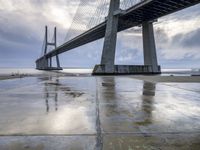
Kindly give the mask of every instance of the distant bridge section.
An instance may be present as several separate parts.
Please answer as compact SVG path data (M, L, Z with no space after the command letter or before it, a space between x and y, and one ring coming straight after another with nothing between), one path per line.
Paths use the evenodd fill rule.
M105 43L107 39L108 40L106 34L109 34L106 31L114 30L110 28L109 27L109 22L113 25L117 25L117 32L118 32L131 28L135 26L142 25L143 27L143 42L150 42L150 46L151 45L156 41L149 41L147 40L153 36L153 30L151 32L151 28L153 29L153 27L152 22L153 22L159 18L173 13L178 11L200 3L200 0L161 0L144 0L137 4L126 10L123 10L119 9L119 6L116 6L117 1L118 1L119 4L119 0L114 1L116 0L111 0L109 14L105 21L91 29L80 35L67 42L51 51L51 52L47 53L36 61L37 64L43 60L44 60L73 49L81 46L88 43L95 41L104 37L105 37ZM112 22L116 17L117 19L117 23L113 24L112 23ZM151 58L158 60L156 54L152 57L156 57L156 58ZM144 43L143 43L144 47L149 45ZM106 63L102 64L102 61L100 65L107 65ZM148 34L152 34L149 38ZM145 30L145 23L146 25L146 29L148 30ZM111 54L115 56L115 53ZM146 41L145 38L145 34L146 36ZM152 47L155 49L155 46ZM156 71L160 72L157 69ZM149 64L147 65L151 65L153 64ZM115 50L115 45L114 48ZM146 60L148 59L147 57ZM110 60L113 61L115 60ZM154 36L153 39L154 40Z

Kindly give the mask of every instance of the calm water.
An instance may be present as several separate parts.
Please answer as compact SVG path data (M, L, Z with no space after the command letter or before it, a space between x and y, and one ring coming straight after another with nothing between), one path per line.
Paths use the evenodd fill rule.
M37 70L33 68L0 68L0 75L5 75L20 74L25 74L34 75L46 73L43 71ZM69 68L71 69L64 69L61 71L59 72L66 73L71 73L80 74L78 73L87 74L92 73L92 69L79 69L75 68L77 69Z
M45 72L43 71L37 70L33 68L0 68L0 75L6 75L19 74L23 74L34 75L46 73L46 70ZM196 75L200 75L200 73L199 69L194 69L196 70L192 69L162 69L163 74L161 75L167 75L171 74L176 75L180 75L178 76L183 75L184 77L184 75L188 76L187 75L195 74ZM61 73L78 74L88 74L92 73L92 70L94 69L76 68L67 68L60 71Z

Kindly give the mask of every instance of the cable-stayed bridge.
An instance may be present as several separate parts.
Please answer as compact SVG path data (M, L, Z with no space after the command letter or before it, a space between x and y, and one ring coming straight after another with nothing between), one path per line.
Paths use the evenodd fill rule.
M97 2L99 7L94 14L94 18L90 20L88 25L89 29L83 33L74 37L70 36L67 42L57 47L56 42L56 29L55 29L53 38L51 42L48 42L48 38L47 27L46 28L45 36L43 46L43 54L36 62L36 68L42 70L50 70L61 69L58 55L65 52L102 38L104 38L104 43L102 55L101 60L101 64L95 66L93 73L96 74L153 74L160 73L160 67L157 61L156 49L154 36L153 23L155 21L159 18L173 13L197 4L200 3L200 0L122 0L124 1L116 0L99 0L95 2ZM139 66L129 65L115 65L115 53L116 45L117 33L121 31L126 30L135 26L139 26L142 26L143 43L144 61L144 65ZM52 67L52 57L56 56L57 63L57 67ZM48 46L54 46L55 49L48 52ZM81 18L75 16L73 22ZM83 5L85 2L82 0L79 5ZM81 14L78 8L76 14ZM68 35L70 35L72 31L68 30ZM106 13L106 17L101 17Z

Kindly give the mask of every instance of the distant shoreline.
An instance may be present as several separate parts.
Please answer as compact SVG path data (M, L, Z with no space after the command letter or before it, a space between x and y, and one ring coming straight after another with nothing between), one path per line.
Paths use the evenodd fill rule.
M170 76L171 75L167 76L156 76L150 75L146 76L142 75L130 75L131 76L127 75L129 76L125 76L128 77L135 79L142 80L147 82L158 83L171 83L169 82L174 83L200 83L200 76ZM0 81L4 80L15 79L23 78L28 77L38 77L42 75L37 74L39 75L0 75ZM72 76L70 77L78 76L87 77L92 76L88 74L83 75L79 74L64 74L60 73L60 76L65 76L63 77Z
M4 80L20 78L28 77L32 77L49 76L49 75L56 76L64 76L62 77L70 76L74 76L72 77L78 76L87 77L91 76L92 70L93 69L76 69L78 68L65 69L61 71L43 71L29 68L17 69L6 68L2 69L0 67L0 80ZM155 76L151 75L146 76L142 75L127 75L127 77L129 77L141 80L152 82L187 82L200 83L200 72L198 71L192 71L192 69L179 69L175 70L173 69L169 69L165 71L164 70L163 74Z
M147 76L139 75L137 76L133 76L133 78L149 82L159 83L162 82L171 82L186 83L200 83L200 76Z
M10 75L5 76L1 76L0 74L0 80L6 80L10 79L23 78L28 76L17 75L19 76L10 76L12 75L8 76Z

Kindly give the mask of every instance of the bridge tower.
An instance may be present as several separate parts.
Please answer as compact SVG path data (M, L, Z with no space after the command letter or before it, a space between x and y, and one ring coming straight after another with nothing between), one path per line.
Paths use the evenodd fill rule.
M153 21L142 22L143 43L144 61L144 65L115 65L115 56L116 46L118 27L118 21L119 15L123 12L120 8L120 0L111 0L110 2L109 13L107 19L105 36L103 50L102 54L101 63L100 65L96 65L93 71L93 74L96 75L117 74L160 74L161 72L160 66L158 66L155 43L153 25Z
M49 27L45 26L45 31L44 46L43 55L42 59L38 59L36 62L36 69L41 70L62 70L61 66L60 68L60 63L58 55L56 55L56 59L57 67L53 67L52 64L52 57L48 57L48 59L46 55L47 53L48 46L53 46L56 50L57 46L57 31L55 26L54 31L54 33L52 42L49 42L48 39L48 28Z
M151 66L151 71L154 73L159 73L161 72L160 67L161 66L158 66L156 50L155 40L154 36L153 21L148 21L150 22L143 22L142 27L143 43L144 62L144 65L147 66Z
M103 50L102 54L101 63L100 65L96 65L94 69L93 74L113 74L115 71L115 67L114 62L115 64L115 59L116 43L117 39L118 25L120 5L120 0L111 0L110 2L109 13L107 19L106 29L105 34Z

